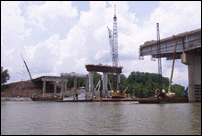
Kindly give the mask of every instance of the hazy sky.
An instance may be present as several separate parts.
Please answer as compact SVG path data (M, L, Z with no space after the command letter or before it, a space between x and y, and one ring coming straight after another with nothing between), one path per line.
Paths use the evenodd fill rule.
M9 70L10 78L9 83L24 80L28 80L29 76L20 54L22 54L28 66L33 78L46 75L53 76L60 76L60 73L65 73L74 72L82 74L88 74L84 64L97 64L99 63L111 65L111 57L107 25L112 31L113 27L114 4L116 4L118 39L119 66L123 66L123 73L126 77L133 71L147 72L152 73L158 73L158 61L151 61L151 56L144 57L144 60L139 60L139 46L150 40L156 40L156 23L159 23L160 35L161 39L183 32L201 28L201 1L174 1L164 2L154 1L95 1L91 2L87 1L50 1L46 2L34 1L25 1L21 2L11 1L3 1L1 4L1 66ZM188 84L188 70L187 66L181 63L181 60L176 60L173 79L173 84L179 84L186 87ZM167 60L163 57L162 62L162 73L164 77L170 78L172 64L172 60Z

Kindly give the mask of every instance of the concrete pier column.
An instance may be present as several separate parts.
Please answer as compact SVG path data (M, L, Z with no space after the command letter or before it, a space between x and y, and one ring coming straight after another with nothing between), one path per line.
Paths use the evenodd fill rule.
M65 89L64 77L61 77L61 82L62 80L61 85L61 96L63 96L63 93Z
M183 55L182 53L181 59L182 63L186 65L188 65L188 82L189 80L188 89L188 98L189 102L201 101L201 55L199 54L188 54L184 53Z
M45 97L46 89L46 81L43 81L43 97Z
M89 91L92 92L93 90L93 72L91 70L89 73Z
M56 91L57 85L56 87L57 83L55 80L54 85L54 95L56 95Z
M188 65L188 74L189 78L188 93L188 98L190 102L199 101L201 101L201 98L198 98L197 94L198 92L197 86L201 86L201 56L197 56L193 54L192 53L191 58L192 58L191 65ZM201 93L201 89L199 89L200 91Z
M108 78L108 73L103 73L103 78L102 76L103 80L103 91L107 91L108 89L107 90Z
M67 82L65 82L65 93L67 90Z
M86 92L89 92L89 81L88 76L87 74L85 79L86 79L85 85L86 89Z
M117 73L117 90L120 90L120 73Z
M76 96L77 91L76 93L77 87L77 79L78 78L74 77L74 95L76 98L77 94Z

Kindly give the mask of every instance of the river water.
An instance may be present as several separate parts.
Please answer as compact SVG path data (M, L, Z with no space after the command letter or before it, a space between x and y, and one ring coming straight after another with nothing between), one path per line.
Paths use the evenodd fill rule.
M182 135L201 135L201 103L195 103L161 104L140 104L136 102L63 102L55 102L25 101L21 102L13 101L1 101L1 135L64 135L72 134L79 135L103 135L107 134L132 135Z

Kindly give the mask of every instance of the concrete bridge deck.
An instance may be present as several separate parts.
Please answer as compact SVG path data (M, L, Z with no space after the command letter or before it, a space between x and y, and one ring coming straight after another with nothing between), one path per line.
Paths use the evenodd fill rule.
M181 59L182 63L188 66L188 83L189 81L188 88L188 98L190 102L201 101L201 28L195 30L178 34L178 40L176 50L176 55L175 59ZM139 59L143 59L145 57L143 56L151 55L152 59L166 57L168 61L169 60L173 59L173 56L174 48L176 40L171 37L173 36L160 40L160 50L158 55L157 50L157 41L155 40L145 42L143 45L140 45L139 55Z
M175 42L176 40L171 37L173 36L166 38L160 40L160 51L161 57L157 52L157 41L155 40L145 42L143 45L140 45L139 54L140 58L144 56L151 55L153 59L154 58L165 57L169 60L172 59L173 55L174 48ZM201 28L192 31L181 33L176 36L180 37L178 39L176 50L176 59L181 59L181 55L183 52L188 52L194 50L195 50L199 53L201 53Z

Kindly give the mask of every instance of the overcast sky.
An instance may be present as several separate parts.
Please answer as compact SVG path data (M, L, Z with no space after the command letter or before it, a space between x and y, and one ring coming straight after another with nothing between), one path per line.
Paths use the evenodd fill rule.
M87 1L66 1L62 2L56 1L49 1L45 2L35 1L27 1L19 2L3 1L1 4L1 66L9 70L10 78L9 83L24 80L28 80L29 76L20 54L22 54L34 79L40 76L60 76L60 73L65 73L74 72L82 74L88 74L84 64L96 64L100 63L110 65L112 60L110 51L109 38L107 26L112 30L113 28L114 4L116 4L118 39L118 48L119 58L118 65L123 67L123 75L128 76L133 71L154 73L158 73L158 61L151 61L151 56L144 57L144 60L139 60L139 46L150 40L156 40L156 23L159 23L160 37L162 39L176 34L201 28L201 1L174 1L164 2L154 1L110 1L95 1L91 2ZM186 65L182 64L180 59L175 61L175 66L173 80L173 84L179 84L186 87L188 84L188 69ZM172 64L172 60L167 60L163 57L162 62L162 73L164 77L170 78Z

